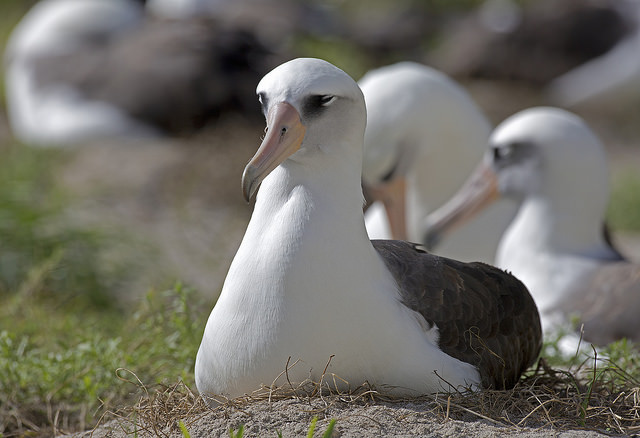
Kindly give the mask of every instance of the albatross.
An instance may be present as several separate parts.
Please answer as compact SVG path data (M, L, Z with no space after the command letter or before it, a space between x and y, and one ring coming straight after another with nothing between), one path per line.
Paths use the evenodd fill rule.
M427 66L411 62L403 62L368 71L358 83L364 95L367 111L362 177L367 201L372 202L365 214L365 221L370 238L385 239L389 238L421 242L424 237L426 216L443 204L458 190L481 157L492 128L486 116L463 88L444 74ZM506 199L496 204L442 241L435 249L439 255L465 261L493 262L498 240L514 216L517 205Z
M24 143L40 146L67 145L105 137L128 138L152 137L193 132L225 109L239 109L247 115L251 114L247 102L253 103L253 93L247 91L246 83L254 84L267 69L261 63L271 63L268 52L251 31L240 28L235 23L216 21L212 19L163 21L149 16L139 0L41 0L31 9L12 32L5 53L5 81L8 115L14 135Z
M640 341L640 265L628 261L611 245L603 227L609 192L607 159L601 142L582 119L568 111L549 107L526 109L510 117L497 127L491 137L487 153L465 185L448 203L429 216L428 240L435 240L500 196L515 198L521 203L518 213L500 241L496 259L496 265L512 273L527 286L539 308L544 333L566 330L575 317L584 327L584 339L599 346L624 337Z
M81 52L95 62L105 58L96 52L120 35L128 34L140 24L143 18L144 10L141 4L128 0L43 0L35 5L18 24L9 39L5 53L5 82L8 115L14 135L22 141L34 145L45 145L62 144L93 136L129 134L139 136L149 136L157 133L153 128L130 117L114 106L102 101L86 99L74 84L66 79L69 72L87 70L80 65L76 54Z
M505 388L515 385L521 374L536 358L542 343L538 312L528 290L514 277L494 267L480 263L467 264L426 253L417 245L401 241L369 241L364 224L361 171L366 112L362 91L349 75L326 61L300 57L276 67L259 82L256 90L268 125L264 140L244 170L241 187L247 201L257 194L253 213L239 248L231 264L220 295L208 319L195 364L196 386L202 395L236 397L268 386L311 379L319 383L323 375L336 376L340 389L354 389L366 382L381 390L405 396L455 389Z

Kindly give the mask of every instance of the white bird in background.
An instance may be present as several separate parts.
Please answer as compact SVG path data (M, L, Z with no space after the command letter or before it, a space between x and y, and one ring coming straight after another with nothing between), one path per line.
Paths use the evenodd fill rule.
M271 55L252 32L231 23L223 23L210 18L178 21L152 19L147 16L140 2L135 0L42 0L30 10L11 35L6 54L6 91L9 118L14 135L25 143L42 146L71 144L104 137L143 137L194 132L223 111L234 109L250 114L254 98L251 89L271 61Z
M640 50L640 4L637 0L612 2L609 6L617 8L621 16L630 22L631 31L609 51L580 65L557 77L550 82L547 89L550 99L560 105L571 107L586 104L596 104L604 102L618 102L626 98L638 96L640 87L640 58L638 54Z
M365 217L370 238L391 238L423 242L426 216L446 201L458 190L482 155L492 128L486 117L464 89L445 75L429 67L411 62L403 62L368 72L359 82L367 104L367 126L365 136L363 171L363 184L368 201L377 201L368 208ZM442 240L435 251L440 255L466 261L493 262L498 240L515 214L517 204L504 200Z
M198 390L209 397L218 394L234 397L260 389L260 385L286 384L284 375L275 380L290 365L286 379L298 383L309 378L319 382L328 363L327 376L337 375L342 385L355 389L365 382L397 394L420 394L461 387L511 387L537 356L542 341L536 306L524 286L514 277L486 264L474 263L467 264L431 255L408 243L399 241L370 241L366 233L362 209L361 166L366 113L363 95L356 82L341 70L322 60L305 58L284 63L263 77L256 89L269 127L262 144L243 172L244 197L249 200L260 187L251 220L228 273L219 298L210 314L196 360L195 373Z
M49 79L55 75L55 65L47 61L56 60L68 67L70 63L75 63L74 54L80 51L89 51L124 35L137 26L142 18L144 10L140 4L127 0L43 0L35 5L13 31L5 52L5 83L8 114L13 132L18 138L27 143L42 145L59 144L95 135L135 133L141 135L151 135L155 130L134 120L112 105L104 102L85 100L71 84Z
M220 0L146 0L146 8L153 14L164 18L175 19L189 19L201 15L210 15L214 13L215 8L219 5L224 5L231 2Z
M496 260L497 266L511 272L529 288L539 308L545 333L566 329L576 316L584 327L584 340L600 345L622 338L640 339L640 265L625 260L610 244L603 231L604 217L609 197L608 165L604 149L600 141L580 118L564 110L543 107L529 109L513 115L496 128L489 142L490 149L479 166L462 189L445 205L430 216L429 240L434 240L499 196L514 198L520 202L519 211L500 242Z

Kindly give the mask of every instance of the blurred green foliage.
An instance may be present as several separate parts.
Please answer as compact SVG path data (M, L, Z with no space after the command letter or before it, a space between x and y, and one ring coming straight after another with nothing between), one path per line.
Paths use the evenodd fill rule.
M54 170L63 164L67 154L61 151L25 147L17 144L11 144L3 148L0 163L0 239L2 247L0 254L0 296L37 293L58 302L66 300L81 301L86 305L103 310L113 301L110 296L125 275L126 267L124 263L108 262L103 255L103 248L115 244L120 237L73 223L65 209L69 200L54 177Z
M48 337L24 334L20 326L0 329L0 434L23 434L38 431L38 435L49 436L54 421L50 412L57 412L60 422L74 428L92 426L105 411L114 411L136 401L145 391L153 389L158 383L171 384L180 379L193 388L194 382L193 372L195 357L208 312L192 290L178 284L173 288L164 292L150 291L133 314L119 316L63 314L50 311L46 303L36 300L25 302L33 314L45 319L63 320L70 323ZM111 335L94 327L112 323ZM17 317L3 309L2 319Z
M614 230L640 231L640 171L636 170L626 170L614 175L611 198L607 216L608 221Z
M135 254L110 254L127 236L123 230L107 231L81 224L71 218L68 210L72 200L56 177L69 155L66 151L32 148L10 142L1 147L0 175L0 434L23 432L44 427L47 435L54 420L49 413L59 411L67 423L77 426L98 420L95 412L123 404L137 390L116 376L116 368L127 368L146 384L182 379L189 384L193 384L193 366L206 315L211 305L201 306L192 291L179 285L163 294L151 290L143 300L129 301L129 308L124 308L121 296L129 291L123 291L137 264L130 260Z
M25 13L30 9L32 5L36 3L36 0L0 0L0 47L4 56L6 46L9 36L18 22ZM0 69L0 97L2 104L1 106L4 107L5 98L4 77L4 69Z

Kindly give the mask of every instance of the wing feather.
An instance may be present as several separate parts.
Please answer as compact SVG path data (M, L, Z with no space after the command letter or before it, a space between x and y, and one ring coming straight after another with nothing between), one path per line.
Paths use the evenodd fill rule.
M626 261L607 263L594 270L594 272L576 285L559 307L564 312L568 314L574 314L584 326L584 340L599 345L604 345L622 338L626 338L640 342L640 266Z
M541 348L542 336L538 310L526 287L515 277L497 268L481 263L465 263L427 253L418 245L402 241L374 240L373 244L397 282L401 301L408 307L422 315L430 325L436 325L440 334L439 347L446 353L458 359L476 366L479 370L484 388L508 389L516 384L521 374L536 360Z

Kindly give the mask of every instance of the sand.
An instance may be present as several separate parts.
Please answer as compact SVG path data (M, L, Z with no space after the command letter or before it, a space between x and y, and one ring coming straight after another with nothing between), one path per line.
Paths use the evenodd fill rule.
M239 409L232 408L211 410L198 417L183 420L191 437L216 437L229 436L229 429L237 430L240 425L244 425L244 437L278 437L280 432L283 437L306 437L312 417L318 416L315 436L322 436L332 418L336 420L333 436L342 438L355 437L363 438L384 437L493 437L504 436L527 437L559 437L568 438L609 436L594 431L578 430L560 431L547 427L535 428L508 426L507 418L502 426L468 413L469 420L449 419L433 411L433 402L407 401L394 403L378 402L372 404L356 403L345 403L333 400L329 407L318 397L311 401L287 400L254 402ZM121 421L112 421L93 431L72 435L78 437L110 438L132 436L134 432L132 424ZM155 436L184 437L177 425L155 431L151 425L147 425L148 430L137 429L138 437Z

